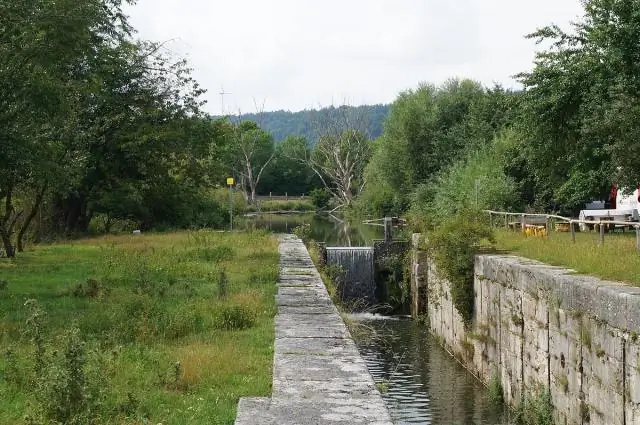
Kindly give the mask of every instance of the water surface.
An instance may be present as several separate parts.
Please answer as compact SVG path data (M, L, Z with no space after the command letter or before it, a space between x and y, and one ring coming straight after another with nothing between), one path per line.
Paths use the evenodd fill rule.
M368 366L370 372L381 389L382 396L396 425L415 424L448 425L454 424L469 425L493 425L503 423L503 411L492 406L487 399L486 388L443 349L425 328L405 318L400 319L396 318L390 319L378 316L356 314L351 317L364 326L359 332L356 328L353 334L361 354Z

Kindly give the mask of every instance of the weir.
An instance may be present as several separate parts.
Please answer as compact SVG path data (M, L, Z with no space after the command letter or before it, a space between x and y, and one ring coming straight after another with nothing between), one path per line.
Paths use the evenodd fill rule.
M339 267L343 271L342 278L342 283L339 287L340 299L350 300L357 299L362 301L367 304L374 304L377 302L376 295L376 286L374 272L374 249L371 247L326 247L326 265Z

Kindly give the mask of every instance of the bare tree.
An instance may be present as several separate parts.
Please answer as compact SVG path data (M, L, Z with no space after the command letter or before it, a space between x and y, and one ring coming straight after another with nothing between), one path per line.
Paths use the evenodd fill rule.
M339 203L340 206L348 206L362 190L365 184L364 169L372 153L372 146L367 133L366 114L356 109L344 105L337 108L328 108L319 110L314 121L314 126L319 138L312 152L299 152L296 159L308 165L321 180L325 187Z
M248 203L253 204L256 199L256 190L263 173L273 159L276 153L273 140L270 134L260 128L264 109L264 101L262 107L258 109L258 114L259 118L257 123L249 121L239 122L232 124L232 131L230 151L227 157L229 165L238 179L238 183L245 199ZM242 116L239 111L238 117Z

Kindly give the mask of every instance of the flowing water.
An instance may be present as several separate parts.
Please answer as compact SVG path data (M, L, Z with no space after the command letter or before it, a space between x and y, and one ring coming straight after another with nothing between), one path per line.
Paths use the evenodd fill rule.
M494 425L504 423L503 411L491 406L487 399L487 389L449 355L423 327L405 318L391 318L366 314L356 314L351 316L354 321L361 324L353 333L360 351L368 366L369 370L380 389L395 425L420 424L443 425Z
M424 327L406 318L390 317L367 314L355 314L351 317L356 324L352 333L374 379L378 383L395 425L423 424L436 425L496 425L505 423L502 410L492 407L488 401L486 388L445 351ZM290 233L299 224L309 224L313 240L326 243L328 247L372 247L372 241L383 237L382 228L344 222L330 218L309 214L284 216L274 215L252 217L245 220L243 226L265 228L280 233ZM366 279L370 269L370 249L328 250L329 263L339 263L354 269L360 280Z

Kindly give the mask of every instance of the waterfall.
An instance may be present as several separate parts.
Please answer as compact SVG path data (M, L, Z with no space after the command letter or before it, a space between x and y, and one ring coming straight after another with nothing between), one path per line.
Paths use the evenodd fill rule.
M374 277L373 248L369 247L327 247L327 265L332 266L338 266L344 271L343 280L338 290L343 299L363 301L367 305L376 304L376 286Z

